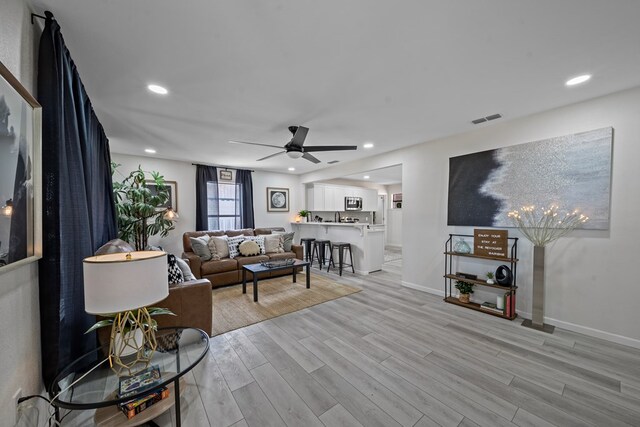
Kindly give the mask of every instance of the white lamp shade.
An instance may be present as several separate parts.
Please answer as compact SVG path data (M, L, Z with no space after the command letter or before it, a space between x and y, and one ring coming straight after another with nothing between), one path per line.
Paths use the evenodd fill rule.
M151 305L162 300L168 296L167 256L165 252L159 251L139 251L130 253L132 259L126 260L128 253L119 253L95 256L86 258L83 262L85 311L92 314L106 314L132 310Z

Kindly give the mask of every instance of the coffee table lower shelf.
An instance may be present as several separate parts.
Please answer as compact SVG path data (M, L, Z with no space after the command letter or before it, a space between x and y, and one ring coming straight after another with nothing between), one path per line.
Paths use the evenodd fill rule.
M513 320L517 318L517 313L515 313L511 316L507 316L503 314L482 308L480 304L471 302L467 303L460 302L458 298L452 297L445 297L444 301L452 304L468 308L474 310L489 314L494 316L510 320Z
M128 419L117 406L112 406L100 408L96 410L94 418L95 425L99 427L134 427L148 422L159 416L172 408L175 404L175 387L173 381L166 386L169 390L169 396L143 411L132 418ZM184 377L180 377L179 382L180 395L183 395L186 385L186 381Z

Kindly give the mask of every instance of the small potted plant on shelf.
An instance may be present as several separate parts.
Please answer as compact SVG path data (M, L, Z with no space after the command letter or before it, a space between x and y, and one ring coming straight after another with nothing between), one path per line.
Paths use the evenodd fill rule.
M473 289L473 284L463 281L456 281L455 287L459 292L459 296L458 298L460 302L465 303L469 303L470 299L470 294L474 292Z
M494 273L492 272L487 272L486 275L487 278L486 283L489 284L494 284Z
M308 223L308 217L310 213L310 211L303 209L298 212L298 214L301 218L305 218L305 219Z

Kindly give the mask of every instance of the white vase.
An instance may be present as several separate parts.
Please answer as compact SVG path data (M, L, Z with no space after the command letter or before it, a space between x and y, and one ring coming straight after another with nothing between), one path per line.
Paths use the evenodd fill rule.
M504 301L505 297L503 296L497 296L496 303L497 309L503 310L504 308Z

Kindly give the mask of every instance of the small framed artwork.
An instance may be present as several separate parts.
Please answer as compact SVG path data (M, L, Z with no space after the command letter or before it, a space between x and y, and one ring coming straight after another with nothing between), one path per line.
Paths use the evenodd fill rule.
M174 212L178 213L177 194L177 181L165 181L165 187L167 187L169 197L166 203L160 206L156 207L157 212L171 207ZM145 182L148 189L155 195L157 192L157 187L154 181L147 180Z
M267 212L289 212L289 188L277 188L267 187Z
M231 181L232 179L232 171L228 170L220 170L220 180L227 181Z

